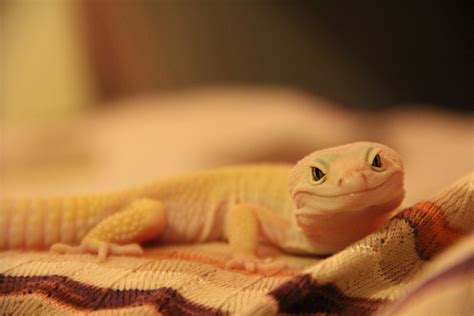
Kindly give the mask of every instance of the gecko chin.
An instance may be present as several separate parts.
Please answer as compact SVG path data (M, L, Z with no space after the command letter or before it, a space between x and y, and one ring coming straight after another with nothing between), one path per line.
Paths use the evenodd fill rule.
M318 196L307 192L298 192L294 195L296 207L295 214L296 223L315 245L324 246L327 253L334 253L385 225L392 216L401 203L404 197L403 186L399 183L391 181L380 187L355 194L349 194L327 197Z

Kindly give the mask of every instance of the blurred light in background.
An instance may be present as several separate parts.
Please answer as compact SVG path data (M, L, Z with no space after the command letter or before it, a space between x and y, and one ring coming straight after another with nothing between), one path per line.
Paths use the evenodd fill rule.
M472 14L462 2L448 2L437 5L424 1L403 4L385 1L384 5L349 2L344 5L313 1L193 1L153 0L81 1L37 0L6 0L2 8L5 21L3 34L6 102L13 113L64 112L86 104L99 103L133 95L187 88L197 85L236 84L284 85L302 89L349 106L373 109L380 109L404 103L425 103L458 110L472 110L473 90L473 62L468 45L472 28Z
M413 198L429 192L472 169L473 157L472 140L473 62L468 45L472 27L472 14L462 2L447 2L435 5L426 1L407 3L388 2L363 5L358 2L334 3L326 1L266 1L123 0L111 1L9 0L1 2L1 89L2 99L1 144L3 192L33 192L62 193L116 189L160 176L228 163L267 161L293 162L308 151L349 141L370 140L383 142L398 149L406 159L409 174L408 189ZM439 166L451 161L453 152L458 156L448 175L439 171Z
M380 109L404 103L426 103L453 109L471 109L474 96L473 87L473 61L468 45L471 35L473 16L462 2L448 2L436 5L429 1L416 1L401 5L397 1L364 3L350 1L343 4L325 1L272 1L264 0L246 1L139 0L135 1L107 1L85 2L84 11L88 27L89 41L101 94L105 99L135 93L185 88L197 85L236 84L284 85L302 89L349 106L372 109Z
M77 112L78 108L90 104L95 97L93 76L85 47L85 36L83 24L80 13L81 7L73 1L37 1L20 0L4 2L2 9L4 19L2 37L3 47L2 68L4 84L2 88L4 95L3 101L6 106L6 115L11 118L19 117L24 118L41 118Z

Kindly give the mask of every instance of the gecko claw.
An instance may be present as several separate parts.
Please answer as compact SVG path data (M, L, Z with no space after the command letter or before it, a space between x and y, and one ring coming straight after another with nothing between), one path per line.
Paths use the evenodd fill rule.
M100 262L104 262L106 259L109 253L109 244L105 243L101 243L103 244L100 244L97 250L98 260Z
M255 256L251 255L239 255L234 257L227 262L225 266L228 269L242 269L254 273L252 272L274 273L282 270L288 267L287 263L280 261L279 260L275 261L271 258L261 259Z
M130 256L139 256L143 255L143 250L141 246L137 244L128 244L122 245L111 243L103 242L93 246L87 245L71 246L66 244L60 243L53 244L50 248L51 252L59 254L96 254L99 262L104 262L109 255Z

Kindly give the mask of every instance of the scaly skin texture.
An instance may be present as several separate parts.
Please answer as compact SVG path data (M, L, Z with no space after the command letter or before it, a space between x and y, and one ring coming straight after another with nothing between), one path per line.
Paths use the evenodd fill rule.
M388 147L376 143L360 142L317 151L305 157L294 166L284 165L255 165L220 168L167 179L122 192L95 196L20 200L2 200L0 206L0 249L42 249L50 247L52 251L63 253L96 253L102 261L109 255L138 255L142 253L141 242L155 240L164 243L189 242L201 242L215 240L228 240L233 254L227 265L231 268L243 268L249 270L270 270L285 267L282 263L263 261L258 256L258 246L262 241L271 244L289 253L306 254L328 254L336 252L384 225L400 204L404 196L403 181L403 167L399 155Z

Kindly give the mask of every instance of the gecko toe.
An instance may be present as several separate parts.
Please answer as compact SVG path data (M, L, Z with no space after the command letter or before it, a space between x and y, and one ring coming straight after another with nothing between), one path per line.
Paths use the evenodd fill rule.
M244 262L245 271L246 270L250 272L255 272L257 267L257 264L255 262L251 262L252 261L248 262Z
M144 252L141 246L135 243L133 244L119 245L115 244L111 244L110 247L110 253L114 255L129 256L139 256L143 255Z
M288 264L285 262L271 258L267 258L263 259L253 256L246 255L244 256L240 255L234 257L227 262L225 266L228 269L240 269L245 270L252 273L256 272L267 273L276 273L287 268Z
M110 247L110 245L106 243L102 243L102 244L98 246L97 251L97 257L99 262L103 262L106 260L109 253Z
M270 262L265 262L258 264L257 269L260 272L267 273L276 273L285 269L288 268L288 264L286 262L280 261L274 261Z
M58 254L90 254L97 255L98 262L104 262L110 255L129 256L139 256L143 255L143 250L141 246L137 244L129 244L121 245L112 243L103 242L93 245L89 245L85 244L77 246L73 246L61 243L53 244L50 248L50 252Z

